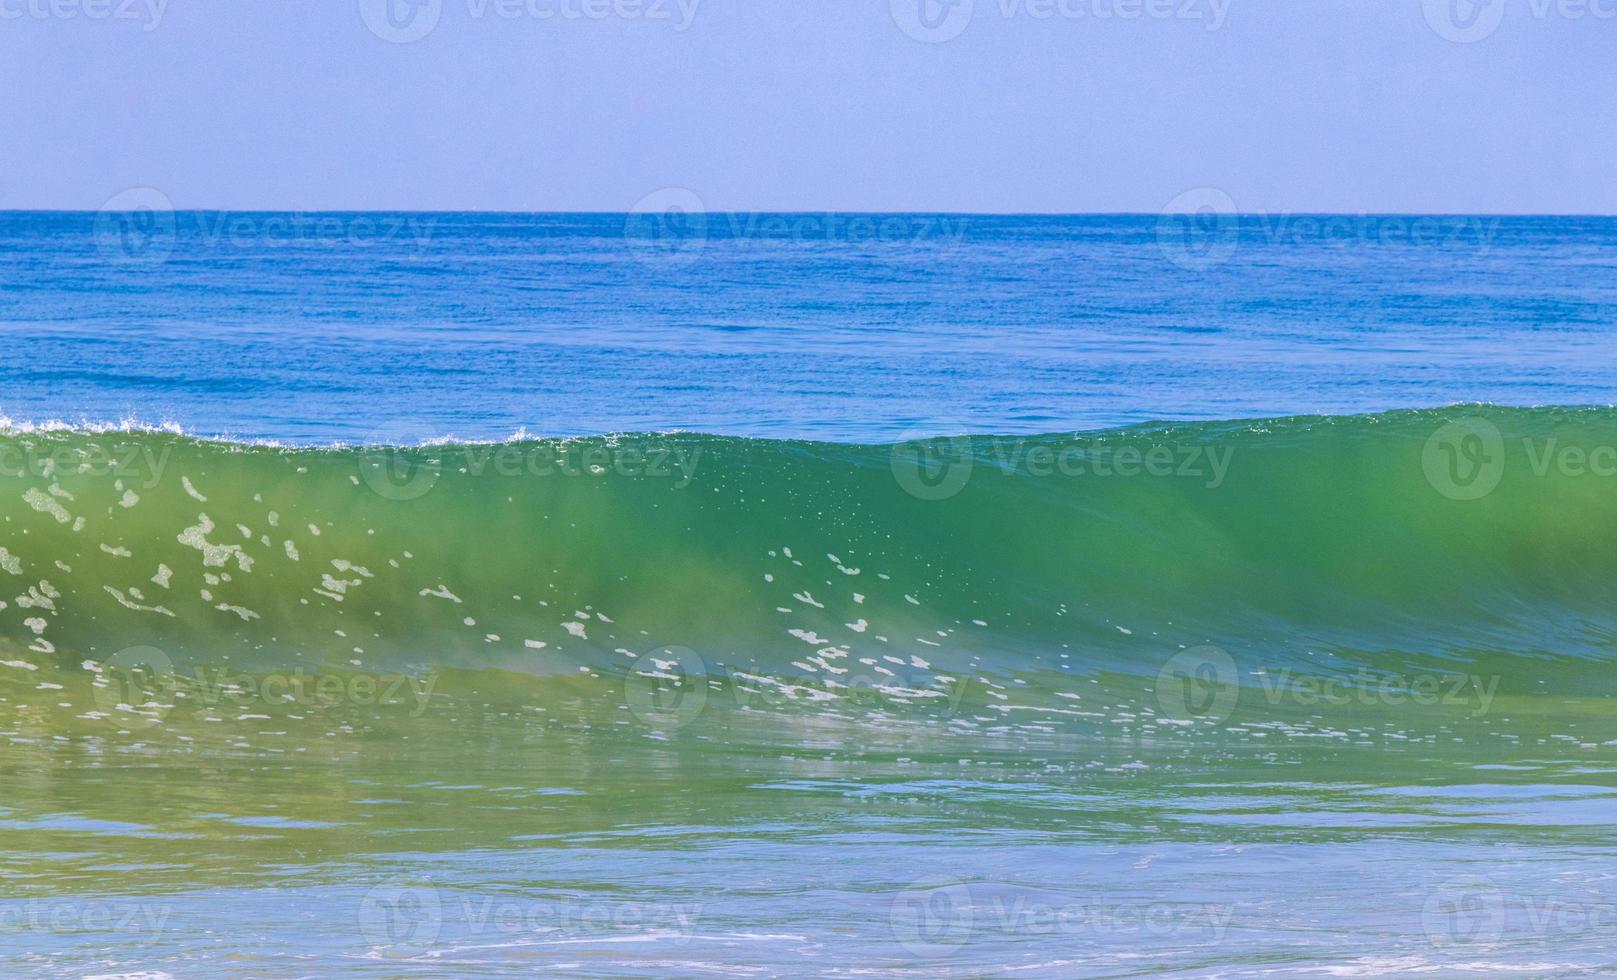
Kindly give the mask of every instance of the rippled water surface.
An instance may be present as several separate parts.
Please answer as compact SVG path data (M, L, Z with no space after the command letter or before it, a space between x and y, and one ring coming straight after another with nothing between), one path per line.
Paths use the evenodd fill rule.
M1341 414L1481 401L1520 405L1612 403L1612 330L1617 324L1617 219L1393 216L1011 217L959 215L601 215L150 213L127 216L0 212L0 322L9 355L0 362L0 411L16 419L176 421L195 432L318 443L452 435L464 439L678 429L741 435L871 442L931 432L1035 433L1163 419L1225 419L1311 412Z
M608 976L1112 977L1605 976L1617 970L1617 592L1617 415L1609 403L1617 226L1602 220L1351 218L1344 225L906 216L887 227L735 224L730 216L325 216L103 216L11 213L0 225L0 695L0 975L82 978Z

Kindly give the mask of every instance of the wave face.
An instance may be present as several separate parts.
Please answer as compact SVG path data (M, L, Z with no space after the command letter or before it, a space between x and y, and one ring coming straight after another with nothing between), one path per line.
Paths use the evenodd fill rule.
M1610 657L1617 567L1617 411L1460 408L1363 416L1141 426L1086 434L1012 438L977 435L879 447L677 434L386 449L290 449L201 441L166 432L12 431L0 438L0 561L6 660L41 667L105 658L127 647L157 647L176 663L233 665L242 669L340 665L394 670L493 669L538 677L648 673L648 653L687 672L764 677L833 699L847 683L931 693L959 677L1016 678L1044 693L1065 675L1152 674L1182 650L1213 643L1242 668L1390 669L1503 656L1586 663Z
M11 974L36 975L43 947L64 975L180 975L211 955L276 971L432 976L577 969L624 976L860 969L969 976L1136 975L1143 955L1206 975L1471 971L1508 963L1535 974L1597 971L1609 958L1617 736L1611 722L1617 411L1461 409L1139 427L1091 433L854 446L675 434L439 446L294 449L204 441L169 432L8 429L0 438L0 756L7 922L52 922L0 953Z

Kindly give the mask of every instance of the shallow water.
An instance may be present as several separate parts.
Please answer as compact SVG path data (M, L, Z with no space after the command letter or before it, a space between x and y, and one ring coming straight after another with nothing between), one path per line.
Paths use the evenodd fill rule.
M1217 734L1064 739L1021 734L947 738L928 725L860 724L786 712L746 723L714 715L666 743L608 719L485 702L439 704L420 718L337 710L310 727L273 719L175 728L141 738L98 732L11 746L6 775L29 805L7 813L7 973L58 976L154 974L465 976L512 972L647 975L1373 975L1399 970L1594 976L1610 970L1612 749L1560 743L1549 719L1470 727L1444 717L1358 719L1348 744ZM1533 749L1451 748L1497 743L1506 728Z

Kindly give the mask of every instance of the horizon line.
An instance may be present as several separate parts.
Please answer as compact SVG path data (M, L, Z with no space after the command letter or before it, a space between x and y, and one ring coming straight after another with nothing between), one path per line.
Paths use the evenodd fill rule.
M1322 211L1291 209L1220 211L1211 208L1200 211L1169 210L1147 211L1011 211L915 210L845 210L833 208L799 209L718 209L695 212L707 215L745 214L778 216L831 215L882 217L913 215L1008 218L1157 217L1212 213L1234 217L1255 217L1279 214L1315 217L1562 218L1617 218L1617 212L1459 211ZM168 209L173 213L303 214L315 215L372 214L530 216L537 215L594 216L621 216L664 213L660 210L563 209L551 210L368 208L266 208L188 207ZM135 213L141 209L40 208L0 208L0 214L68 214Z

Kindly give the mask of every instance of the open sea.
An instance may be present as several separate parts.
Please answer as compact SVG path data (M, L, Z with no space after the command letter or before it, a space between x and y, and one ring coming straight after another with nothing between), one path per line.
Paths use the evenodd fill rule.
M675 208L638 214L0 213L0 976L159 980L332 977L1586 977L1617 973L1617 218L1371 215L1009 216L705 213Z

